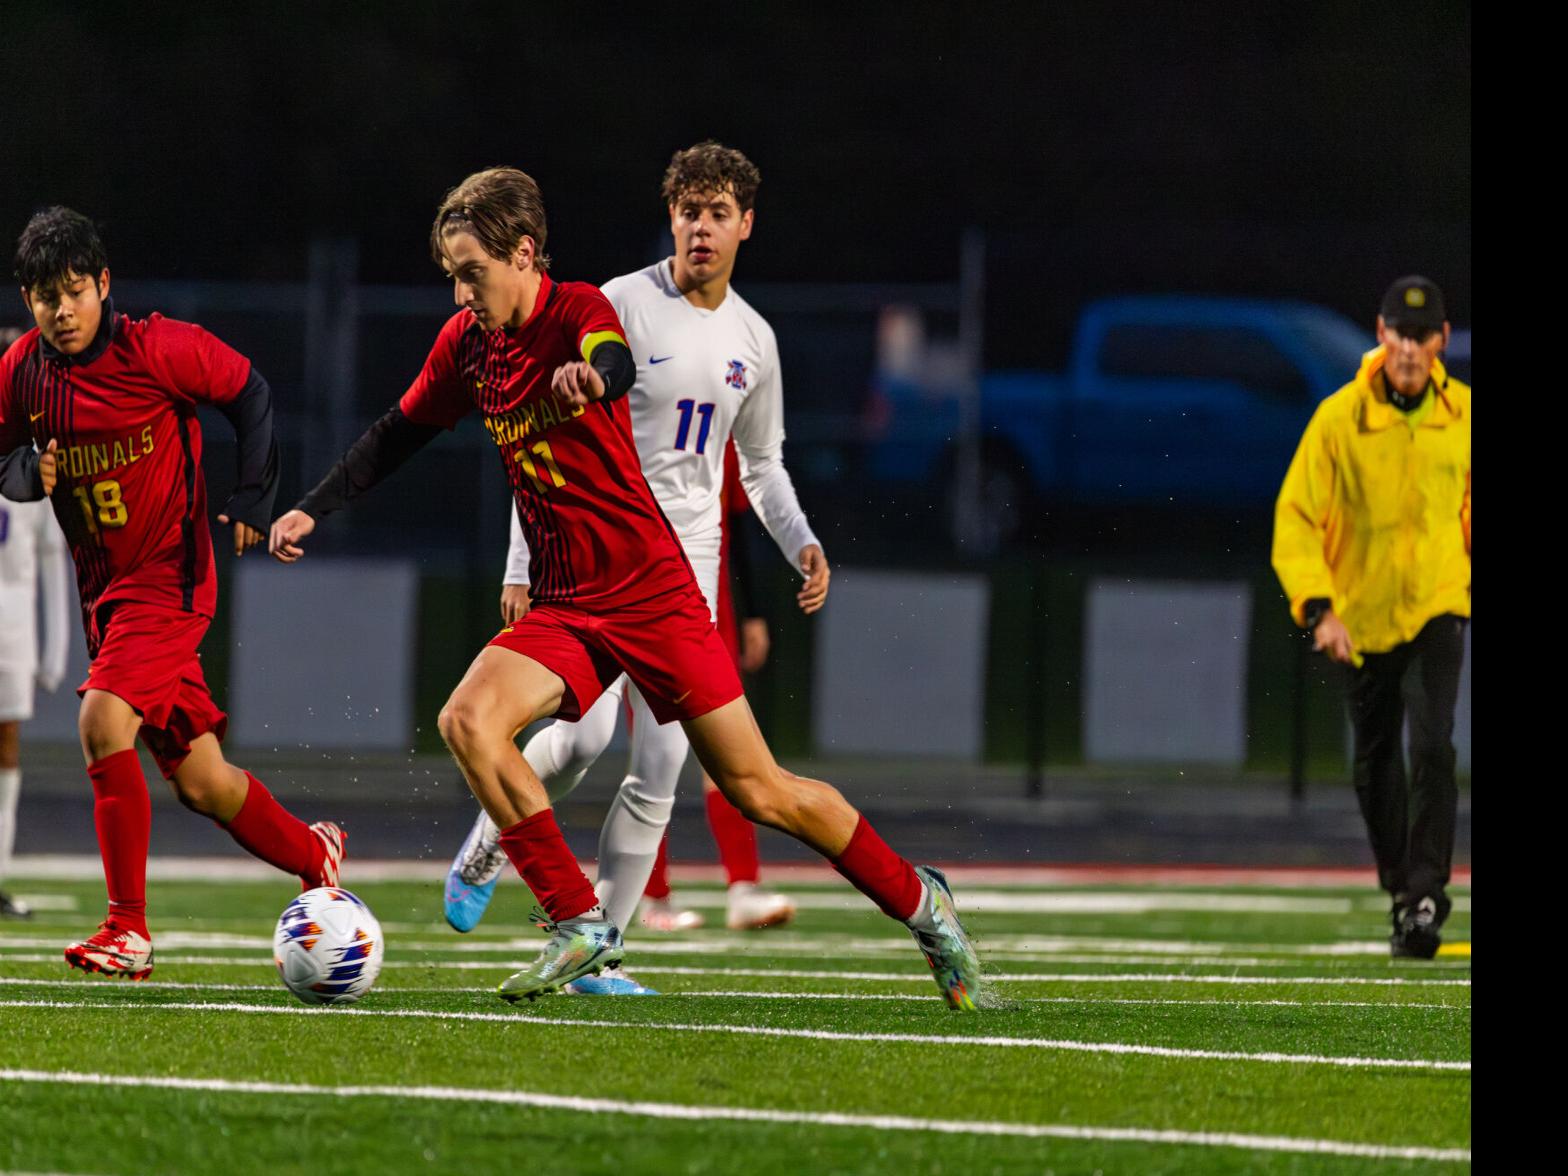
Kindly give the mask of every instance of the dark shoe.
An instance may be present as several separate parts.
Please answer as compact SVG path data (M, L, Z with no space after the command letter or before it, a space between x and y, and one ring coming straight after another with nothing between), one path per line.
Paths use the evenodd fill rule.
M1391 957L1398 958L1433 959L1441 943L1439 930L1452 904L1445 897L1437 898L1426 896L1412 904L1395 907L1393 914L1394 929L1390 939Z
M16 920L30 920L33 912L23 903L13 898L4 891L0 891L0 918Z

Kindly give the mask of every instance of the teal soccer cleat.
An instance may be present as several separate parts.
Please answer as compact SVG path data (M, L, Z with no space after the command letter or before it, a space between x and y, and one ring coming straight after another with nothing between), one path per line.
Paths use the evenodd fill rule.
M942 996L952 1009L975 1011L981 988L980 964L958 917L951 890L943 873L934 867L922 866L915 870L926 887L930 905L928 917L911 930L931 969Z
M621 933L615 925L603 920L570 919L557 923L545 921L540 924L552 935L543 951L529 967L512 975L497 988L498 996L512 1003L525 999L531 1001L591 974L597 976L602 970L619 964L624 955Z
M567 995L592 996L648 996L661 995L658 991L642 984L617 965L607 966L601 975L586 975L564 986L562 992Z
M482 809L471 830L453 861L445 880L444 897L444 913L446 920L456 931L467 933L479 924L489 904L498 880L508 860L499 843L499 830Z

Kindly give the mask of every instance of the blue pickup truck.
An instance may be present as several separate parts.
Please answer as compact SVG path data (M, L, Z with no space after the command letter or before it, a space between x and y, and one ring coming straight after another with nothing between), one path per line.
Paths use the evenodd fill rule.
M997 543L1016 537L1032 508L1043 502L1231 507L1265 504L1274 498L1301 433L1317 403L1352 377L1373 334L1335 313L1306 303L1177 296L1108 298L1088 305L1077 326L1068 372L995 371L981 377L982 503ZM951 488L961 413L958 387L881 375L868 458L871 476L879 480ZM973 520L953 520L954 537L972 540Z

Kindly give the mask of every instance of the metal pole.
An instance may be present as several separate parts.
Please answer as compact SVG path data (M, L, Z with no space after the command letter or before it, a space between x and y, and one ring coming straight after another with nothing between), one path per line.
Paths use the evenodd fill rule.
M1044 764L1046 752L1045 723L1045 650L1047 635L1047 595L1046 558L1043 550L1034 560L1031 591L1029 674L1026 704L1027 725L1026 729L1027 749L1026 796L1032 800L1044 797Z
M1307 739L1306 726L1307 668L1310 655L1309 646L1299 633L1294 638L1296 646L1292 672L1291 702L1292 706L1289 763L1289 794L1293 807L1298 807L1304 802L1306 783L1306 749Z
M307 432L306 468L312 470L323 468L349 445L356 433L355 409L359 320L359 297L357 281L358 242L348 238L316 238L310 243L305 308L304 380L308 415L315 417L316 428Z
M970 227L962 233L960 252L959 344L964 366L964 382L959 400L957 464L954 492L957 497L955 516L961 521L957 541L982 557L994 553L993 529L984 526L980 515L983 509L982 490L980 376L983 364L985 279L985 239L983 231Z

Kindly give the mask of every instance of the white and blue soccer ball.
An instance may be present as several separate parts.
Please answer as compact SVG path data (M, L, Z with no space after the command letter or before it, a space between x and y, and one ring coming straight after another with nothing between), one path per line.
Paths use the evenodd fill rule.
M320 887L303 892L282 911L274 936L274 957L282 983L304 1003L347 1005L359 1000L374 984L382 964L384 943L379 923L366 904L353 893L338 887Z

